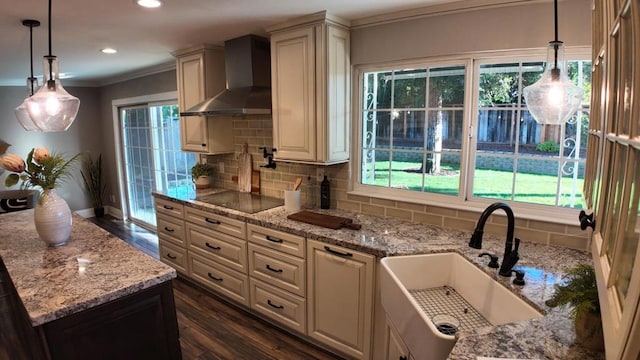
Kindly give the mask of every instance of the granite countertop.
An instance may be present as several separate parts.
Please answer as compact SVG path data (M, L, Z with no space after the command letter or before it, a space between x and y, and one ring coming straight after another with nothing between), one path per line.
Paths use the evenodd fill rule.
M39 238L34 225L34 209L4 214L0 216L0 256L34 327L122 297L170 280L176 277L175 270L138 250L78 215L74 214L72 232L69 240L66 245L54 248L49 247Z
M486 234L483 240L483 250L474 249L467 246L472 233L391 218L385 218L337 209L328 210L312 209L316 212L351 218L353 222L363 225L360 230L341 229L333 230L287 219L288 212L279 207L253 214L248 214L196 201L194 196L179 198L161 193L153 193L157 197L185 204L197 208L251 223L372 254L378 257L431 253L455 252L459 253L541 312L544 316L538 319L462 332L450 355L450 359L474 359L478 356L529 359L603 359L605 354L588 352L575 344L575 333L573 323L566 308L550 308L544 303L553 293L555 284L560 282L567 269L581 263L592 263L590 253L567 248L530 243L524 239L519 248L520 260L514 269L525 270L525 286L512 285L512 278L505 278L497 274L497 270L487 267L488 259L477 256L484 251L502 256L504 251L504 239Z

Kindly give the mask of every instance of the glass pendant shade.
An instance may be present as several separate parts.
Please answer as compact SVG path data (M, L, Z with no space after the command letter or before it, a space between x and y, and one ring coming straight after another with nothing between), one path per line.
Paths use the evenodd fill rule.
M24 102L28 114L33 123L44 132L49 132L66 131L74 121L78 111L80 103L79 99L71 95L63 88L59 78L59 68L56 56L45 56L43 60L43 84L38 91Z
M546 66L541 78L533 84L523 89L523 93L527 108L533 117L538 123L543 124L559 125L565 123L577 110L580 106L584 95L584 90L574 85L568 77L566 69L566 64L564 56L564 44L560 41L552 41L549 44Z
M27 97L19 106L15 108L15 113L18 120L21 125L25 130L30 131L35 131L40 132L42 130L36 126L29 116L25 104L27 100L33 94L34 90L38 88L38 83L37 78L29 77L27 80L27 86L28 90Z

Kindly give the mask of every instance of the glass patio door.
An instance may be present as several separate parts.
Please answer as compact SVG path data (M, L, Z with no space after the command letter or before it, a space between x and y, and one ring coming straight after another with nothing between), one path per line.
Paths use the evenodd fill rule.
M123 151L123 164L126 201L125 207L127 219L146 227L156 227L156 222L152 191L176 191L190 186L190 166L195 163L195 154L182 152L180 145L179 120L178 108L174 100L170 102L152 103L119 108Z

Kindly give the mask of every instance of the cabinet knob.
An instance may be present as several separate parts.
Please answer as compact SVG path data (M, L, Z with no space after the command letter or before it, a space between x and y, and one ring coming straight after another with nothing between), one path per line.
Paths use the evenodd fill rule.
M201 145L202 147L206 147L208 145L206 143L202 143Z

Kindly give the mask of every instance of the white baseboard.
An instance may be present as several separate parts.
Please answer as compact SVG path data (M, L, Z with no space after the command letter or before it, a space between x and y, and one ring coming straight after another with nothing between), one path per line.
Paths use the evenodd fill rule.
M106 206L105 209L106 210L105 212L110 215L118 219L123 219L123 215L122 210L111 206Z
M87 208L89 209L84 209L73 211L84 218L96 217L95 216L94 209L92 208Z
M106 207L105 208L105 213L110 215L116 218L121 219L123 218L123 214L121 210L117 208L109 206L108 206ZM89 208L85 209L82 209L73 211L84 218L88 218L95 217L95 213L93 208Z

